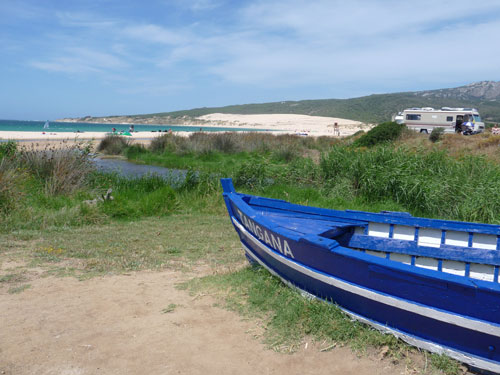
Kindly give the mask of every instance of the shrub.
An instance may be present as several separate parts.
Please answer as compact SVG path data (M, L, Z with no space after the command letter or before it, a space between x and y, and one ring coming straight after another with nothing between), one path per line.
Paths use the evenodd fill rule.
M0 213L7 213L13 209L22 199L23 193L23 183L26 177L24 172L19 169L16 160L9 158L2 158L0 161Z
M9 140L8 142L4 143L0 143L0 159L4 157L13 157L17 151L17 143L13 141Z
M395 122L384 122L373 128L354 142L353 145L357 147L371 147L378 144L395 140L399 137L405 127L404 125L398 124Z
M236 186L242 187L246 187L252 189L259 189L265 186L271 182L268 178L268 172L266 168L266 164L261 161L256 160L252 160L243 163L237 171L234 180Z
M45 193L49 195L64 194L70 194L84 187L86 184L88 175L96 169L88 153L78 145L67 148L63 149L46 148L40 151L32 149L30 150L22 150L19 154L19 158L20 164L24 167L44 185Z
M279 144L275 149L272 154L274 159L278 161L289 162L295 159L299 156L299 153L296 146L292 144Z
M138 156L136 155L142 154L147 152L146 148L143 145L139 144L134 144L125 149L125 155L128 159L132 159L136 157Z
M198 132L190 135L189 139L191 150L196 153L201 154L209 154L217 151L228 154L242 151L244 148L238 134L229 132L219 133L202 133Z
M441 138L444 133L444 128L440 127L438 127L433 129L429 137L429 140L434 143L435 143L441 140Z
M188 138L182 136L178 136L172 133L167 133L169 134L164 134L153 139L150 144L149 149L151 152L160 154L166 152L174 153L182 155L191 152L191 147Z
M126 148L130 146L130 142L122 136L118 135L108 135L98 144L97 150L106 154L113 155L118 155L122 153Z

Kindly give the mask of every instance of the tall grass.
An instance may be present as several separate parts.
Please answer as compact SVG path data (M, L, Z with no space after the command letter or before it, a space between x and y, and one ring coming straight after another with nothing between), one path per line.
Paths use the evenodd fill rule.
M42 150L35 150L34 148L21 150L18 154L18 159L21 166L25 168L43 184L45 193L49 195L66 194L70 194L82 189L85 185L87 176L94 170L94 165L91 161L89 156L88 149L79 145L66 148L47 147Z
M0 159L2 159L5 157L10 157L14 156L17 151L17 143L13 141L9 140L9 141L4 143L0 143Z
M101 141L97 147L97 151L103 152L103 153L111 155L118 155L124 152L130 145L130 141L123 136L112 134L113 135L108 135L104 138Z
M500 167L479 156L471 156L457 160L446 155L443 151L420 152L412 152L402 147L395 149L389 146L367 150L363 150L346 147L335 147L321 160L321 170L326 181L332 181L347 178L358 195L369 201L375 202L390 199L400 204L416 214L462 220L495 223L500 223L500 196L498 192L500 181Z
M20 169L19 164L14 158L5 156L0 159L0 215L9 213L22 201L24 194L23 186L27 177L25 172Z
M184 137L173 134L165 134L156 138L151 143L149 150L155 153L169 152L179 155L190 154L188 153L201 154L215 152L230 154L242 152L256 152L261 153L276 152L277 155L286 155L281 159L293 159L288 155L300 155L301 152L307 149L318 149L325 150L336 141L326 137L315 138L311 137L303 137L292 135L277 135L261 133L238 133L234 132L216 133L198 132L192 134L188 137Z

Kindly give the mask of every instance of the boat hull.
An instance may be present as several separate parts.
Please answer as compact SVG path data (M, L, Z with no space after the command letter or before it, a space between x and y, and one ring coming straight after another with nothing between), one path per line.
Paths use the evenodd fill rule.
M393 334L411 344L436 353L445 354L460 361L476 367L500 373L500 365L495 361L484 358L485 355L493 357L492 352L496 347L500 347L500 339L496 336L478 332L472 329L466 329L458 325L445 322L406 310L402 307L396 307L388 301L379 301L383 295L333 277L312 270L297 264L287 264L286 260L261 243L247 231L242 231L240 227L238 231L244 249L249 259L263 266L287 284L296 288L310 295L336 304L348 314L384 332Z
M391 333L411 344L436 353L445 354L474 367L500 373L500 325L493 319L487 318L495 315L496 308L500 305L499 295L496 291L477 287L474 283L458 282L459 277L447 276L440 280L436 280L420 270L414 273L409 270L410 266L398 266L394 269L387 268L383 262L363 254L352 255L352 250L340 247L332 248L307 238L298 238L293 235L287 236L287 231L276 227L255 215L240 197L224 194L232 222L239 236L246 254L250 261L258 263L290 285L308 294L336 304L348 314L382 331ZM469 313L472 309L487 308L486 303L496 305L488 312L473 316ZM306 254L315 261L307 261ZM402 290L399 294L392 291L396 289ZM460 308L464 304L474 305Z

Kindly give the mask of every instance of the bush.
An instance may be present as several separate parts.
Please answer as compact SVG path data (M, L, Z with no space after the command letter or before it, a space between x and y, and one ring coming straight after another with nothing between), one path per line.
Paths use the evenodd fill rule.
M145 147L143 145L139 144L134 144L136 145L132 145L125 149L125 155L127 158L128 159L132 159L136 157L140 154L147 153L147 151Z
M19 170L16 160L9 158L2 158L0 161L0 214L9 212L22 200L23 194L22 190L23 188L23 183L25 179L25 173Z
M357 147L369 147L386 142L392 141L398 138L402 132L405 127L404 125L398 124L395 122L384 122L373 128L354 142L353 145Z
M47 148L40 151L32 149L30 150L22 150L19 154L19 162L27 171L41 182L47 195L66 194L72 193L83 188L86 184L89 174L95 170L94 164L91 160L88 153L86 152L87 148L83 149L79 145L62 149Z
M237 134L228 132L224 133L215 135L213 143L215 150L225 153L233 153L239 150L238 143Z
M118 135L108 135L98 144L97 150L106 154L113 155L118 155L122 153L126 148L130 146L130 142L122 136Z
M0 159L4 158L5 157L13 157L17 151L17 143L13 141L9 140L8 142L4 143L0 143Z
M440 127L433 129L429 137L429 140L434 143L435 143L441 140L442 136L444 133L444 128Z
M273 158L277 161L288 162L289 162L299 157L299 153L297 149L296 145L290 144L279 144L274 150L272 153Z
M268 176L268 172L266 168L266 164L261 161L255 160L251 160L243 163L237 171L234 180L236 186L241 187L246 187L252 189L259 189L267 185L271 182Z
M182 153L188 151L188 143L187 138L183 137L177 136L171 133L167 133L157 137L152 140L149 148L151 152L158 153L162 153L168 151L174 153Z

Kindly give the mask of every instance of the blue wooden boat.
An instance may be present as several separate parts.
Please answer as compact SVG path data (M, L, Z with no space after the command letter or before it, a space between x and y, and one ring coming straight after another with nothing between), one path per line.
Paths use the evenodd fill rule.
M391 333L409 343L432 352L444 354L477 368L500 373L500 290L499 277L500 255L500 226L412 217L409 213L391 212L373 213L347 210L341 211L302 206L278 200L237 193L230 179L222 179L223 194L230 217L249 260L260 264L289 284L308 294L336 303L348 314L385 332Z

